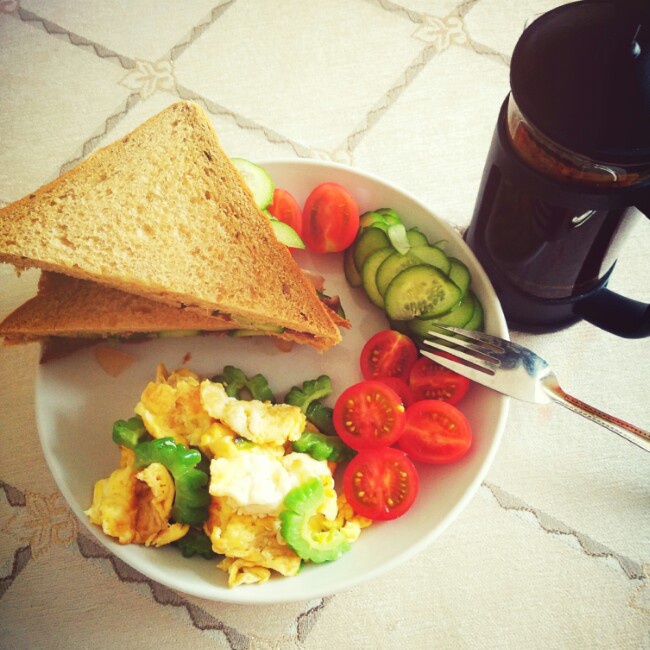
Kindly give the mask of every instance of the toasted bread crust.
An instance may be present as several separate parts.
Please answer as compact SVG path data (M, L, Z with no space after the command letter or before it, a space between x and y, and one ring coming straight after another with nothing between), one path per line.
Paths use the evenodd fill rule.
M340 332L286 248L277 241L267 220L256 207L252 196L221 147L206 115L195 103L179 102L162 111L125 137L99 151L51 183L0 210L0 260L20 268L35 267L91 281L176 307L182 306L204 318L219 312L230 315L236 322L275 325L304 333L313 346L324 349L340 341Z
M42 272L38 283L38 293L7 316L0 324L0 334L6 346L35 342L45 342L44 356L48 356L48 351L57 350L56 357L64 356L66 352L86 347L103 338L138 339L143 335L154 337L162 333L169 336L178 333L220 334L239 329L243 326L227 315L205 316L187 309L172 306L89 281L51 272ZM258 331L258 335L267 335L285 341L311 345L321 350L321 341L308 334L286 329L281 331ZM332 319L341 327L349 327L348 321L331 312ZM244 329L255 330L254 323ZM75 337L80 343L74 344Z
M38 340L50 336L73 337L102 337L152 332L190 330L218 331L233 329L233 321L226 316L211 317L84 280L44 271L39 279L38 294L20 306L0 323L0 334L9 342L19 340L27 341Z

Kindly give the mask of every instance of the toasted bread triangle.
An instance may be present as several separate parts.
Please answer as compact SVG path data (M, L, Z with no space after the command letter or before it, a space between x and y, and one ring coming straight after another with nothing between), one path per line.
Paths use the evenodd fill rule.
M36 341L52 336L85 338L128 337L134 335L164 332L201 331L217 332L234 329L232 321L222 316L212 317L176 307L93 282L50 272L43 272L40 277L37 295L21 305L0 323L0 334L8 344Z
M298 333L303 341L323 350L340 341L341 333L285 246L278 242L265 216L259 211L250 192L220 146L207 116L197 104L181 101L170 106L126 136L97 152L68 172L28 196L0 210L0 260L22 268L35 267L94 282L176 307L180 306L203 317L218 316L244 326L279 327Z
M76 345L66 340L63 349L70 350L86 346L105 338L117 338L123 340L147 338L159 336L176 336L200 334L239 333L243 325L223 315L209 316L149 299L93 282L51 272L43 272L39 280L38 293L7 316L0 324L0 334L6 345L45 341L52 346L62 339L79 339ZM281 328L260 329L252 322L245 330L245 335L265 335L290 342L307 343L311 340L301 333ZM332 312L332 318L340 327L349 327L349 322Z

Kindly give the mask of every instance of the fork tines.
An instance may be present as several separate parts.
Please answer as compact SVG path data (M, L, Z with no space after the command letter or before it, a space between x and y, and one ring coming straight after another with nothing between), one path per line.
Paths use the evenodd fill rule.
M491 349L498 353L505 351L503 339L475 330L468 330L457 327L447 326L436 326L436 329L429 332L430 335L444 339L452 343L474 348L484 353ZM445 332L449 332L457 336L451 336Z
M450 369L458 371L472 378L470 373L477 372L493 374L500 364L499 359L495 356L504 351L498 339L482 333L454 327L446 327L436 326L436 330L428 331L431 338L423 341L426 345L454 356L454 360L425 350L421 350L422 354L442 365ZM464 366L461 370L458 366Z

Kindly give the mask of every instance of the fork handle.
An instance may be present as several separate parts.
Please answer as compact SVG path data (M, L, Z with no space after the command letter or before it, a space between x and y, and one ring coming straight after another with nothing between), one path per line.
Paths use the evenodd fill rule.
M562 388L556 385L552 386L545 387L550 398L554 401L579 414L609 429L620 436L644 450L650 453L650 433L616 417L610 415L583 402L565 392Z

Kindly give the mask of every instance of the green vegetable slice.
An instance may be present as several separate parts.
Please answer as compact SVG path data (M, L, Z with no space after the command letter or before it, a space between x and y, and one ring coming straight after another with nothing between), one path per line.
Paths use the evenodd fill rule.
M375 227L387 231L390 226L401 223L401 220L395 211L389 208L383 208L373 211L368 211L361 215L360 220L360 227L363 229L371 227Z
M390 225L386 231L392 245L395 250L402 254L406 254L411 247L404 224L396 224Z
M242 158L232 158L231 161L252 193L256 204L262 211L273 202L274 184L268 173L262 167Z
M482 330L484 325L484 310L480 301L475 295L475 306L473 314L471 320L466 323L465 328L471 330Z
M424 246L429 245L427 238L424 234L415 227L407 230L406 234L409 241L411 247L418 246Z
M430 264L441 270L444 274L449 274L451 263L446 254L438 247L426 245L428 246L415 246L410 249L410 253L414 256L418 258L424 263Z
M305 415L308 421L318 429L321 433L334 436L336 433L333 422L332 413L333 415L333 409L322 404L318 401L313 401L306 407Z
M304 242L294 229L287 224L275 218L271 217L270 219L270 223L275 235L279 242L291 248L302 249L306 248Z
M422 264L407 268L399 273L390 283L384 296L386 313L389 319L400 320L408 320L419 316L427 318L440 315L452 309L461 299L460 290L448 277L435 267Z
M219 383L223 384L227 395L238 399L245 399L249 396L256 400L275 403L275 397L265 377L261 374L257 374L249 378L245 375L243 371L233 365L228 365L223 368L222 374L214 376L211 381L215 383Z
M395 253L393 247L387 247L375 251L368 256L365 261L361 272L362 282L366 294L372 303L376 306L382 308L384 307L384 300L382 295L377 288L377 271L384 261Z
M113 424L112 437L114 443L128 448L133 449L140 443L151 438L144 425L142 418L136 415L128 420L118 420Z
M364 261L370 254L376 250L392 246L389 238L386 232L378 228L371 227L361 232L354 246L354 250L353 254L354 260L357 270L361 271Z
M308 407L311 403L324 398L330 395L332 391L332 386L330 377L326 375L320 375L317 379L304 381L301 388L295 386L290 389L284 400L285 403L299 407L303 413L307 412Z
M381 215L385 222L389 224L389 225L394 224L401 223L401 219L394 209L390 208L381 208L375 211L377 214Z
M325 493L321 481L317 478L313 478L301 486L294 488L288 492L284 500L284 509L280 513L281 527L280 531L287 544L303 559L318 563L333 561L349 550L350 544L341 531L335 528L326 530L322 530L315 526L312 519L317 513L317 509L325 501Z
M169 437L156 439L140 443L134 447L135 457L134 469L139 470L153 463L159 463L165 466L174 479L175 489L175 495L171 515L176 522L200 525L208 518L208 507L210 498L207 487L209 479L205 472L196 468L202 459L201 454L198 450L186 448Z
M408 322L408 327L412 333L425 338L428 336L430 331L435 330L435 326L442 326L465 327L472 317L475 309L475 299L472 293L468 292L454 309L441 316L430 318L414 318Z
M321 291L316 291L317 294L322 303L339 316L344 319L346 318L345 310L344 309L339 296L331 296Z
M182 553L183 557L189 558L197 555L209 560L215 558L217 554L212 549L211 541L204 531L200 529L191 527L183 537L173 542L172 545L180 549Z
M349 456L349 450L339 437L334 435L326 435L322 433L310 431L304 431L299 439L291 444L293 451L308 454L316 460L324 460L337 463L346 460Z
M471 282L471 275L469 270L466 265L456 258L451 257L449 258L450 266L448 273L450 278L461 290L463 297L467 292Z
M349 285L354 288L362 287L362 278L354 262L354 244L347 248L344 253L344 275Z
M228 330L227 335L236 338L254 337L261 336L267 336L270 334L281 334L285 329L279 326L271 329L267 327L258 329L251 329L241 328L230 330Z
M162 330L156 333L157 338L178 338L198 336L201 334L201 330Z
M403 270L412 266L418 265L423 263L421 259L413 255L410 251L405 256L395 251L383 261L381 265L378 267L375 280L377 290L383 297L389 285L396 276Z

